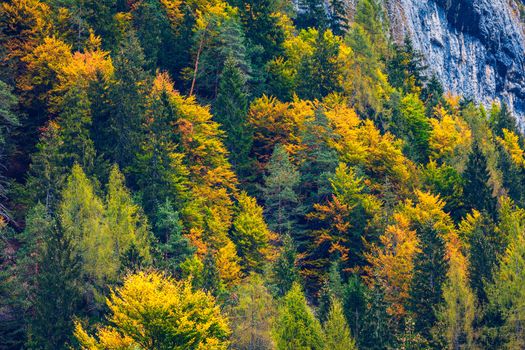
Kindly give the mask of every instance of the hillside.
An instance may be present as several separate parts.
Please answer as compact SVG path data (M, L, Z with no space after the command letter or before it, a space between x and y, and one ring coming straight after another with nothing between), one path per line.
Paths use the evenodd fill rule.
M525 140L522 132L525 112L523 4L512 0L351 0L9 0L0 2L0 350L32 349L135 350L249 350L524 349L525 339Z

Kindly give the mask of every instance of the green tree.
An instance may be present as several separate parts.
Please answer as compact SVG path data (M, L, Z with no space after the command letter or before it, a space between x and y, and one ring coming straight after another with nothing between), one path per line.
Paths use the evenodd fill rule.
M166 201L158 207L154 223L154 233L159 242L160 260L159 265L165 270L174 273L179 272L180 264L192 256L195 251L188 238L183 235L183 225L179 213L173 207L169 199L166 199Z
M220 79L217 98L214 103L214 110L215 120L221 124L222 128L226 133L225 144L230 154L229 160L237 173L241 178L246 176L250 171L250 162L249 155L253 141L252 133L246 119L248 107L248 95L246 87L246 78L233 58L228 58L225 63Z
M51 350L52 349L69 349L72 344L73 325L73 317L78 311L78 304L81 292L79 283L80 261L70 238L57 226L51 225L45 236L46 248L39 264L39 270L36 279L36 288L33 303L34 314L29 325L29 336L28 345L32 348Z
M133 31L129 31L122 40L114 56L115 75L114 73L115 82L109 86L109 93L110 108L107 127L102 129L103 133L98 139L99 143L96 147L101 153L106 155L110 161L116 163L124 170L131 165L138 150L141 140L141 127L144 120L145 96L144 89L147 83L147 75L144 70L145 62L143 51Z
M272 326L276 313L275 302L265 286L262 277L256 274L251 274L239 287L236 293L238 296L238 301L232 307L230 312L232 323L232 346L234 349L245 350L257 349L264 350L269 350L274 348L273 340L271 336Z
M298 71L298 83L297 92L300 97L306 99L321 99L330 93L341 91L340 80L342 72L342 64L338 58L340 47L340 39L334 35L330 30L318 30L316 33L313 55L309 55L302 61Z
M424 72L426 68L423 63L423 55L415 49L411 40L410 37L406 36L402 45L394 44L394 52L387 65L387 71L390 84L395 88L399 89L404 93L418 93L424 86L426 80L425 77Z
M238 212L233 222L232 231L232 238L237 247L238 253L242 260L245 270L262 271L269 254L269 246L271 234L263 218L263 209L257 203L255 199L243 192L239 195L238 202Z
M415 330L421 334L426 339L431 339L431 330L437 320L434 307L443 303L443 285L446 280L448 267L445 255L445 244L444 239L439 231L430 223L421 223L415 228L419 238L419 251L414 258L414 270L410 290L409 310L414 314L416 323Z
M296 26L298 29L317 28L324 30L328 25L328 15L325 9L325 5L323 1L319 0L299 0L297 4L297 13L295 21Z
M307 303L300 286L296 282L286 295L278 309L278 314L274 326L274 337L277 349L282 350L308 350L323 349L323 336L321 327Z
M289 234L285 234L282 239L282 245L280 253L272 266L271 282L275 294L280 297L284 296L291 289L293 284L299 281L298 269L296 265L297 257L297 253L292 239Z
M353 339L343 311L343 306L338 299L333 299L331 305L327 320L323 325L324 333L324 349L329 350L331 349L336 350L353 350L357 349L355 342Z
M425 106L417 94L407 94L401 99L400 108L399 120L394 119L394 132L397 136L402 138L407 141L406 150L411 159L421 162L427 161L428 155L428 142L432 128L429 120L426 115Z
M490 174L487 165L487 159L476 142L473 147L468 159L466 168L463 174L464 181L464 185L463 189L465 209L468 211L475 209L486 212L494 218L496 214L496 201L492 195L493 191L489 182L490 180Z
M298 197L295 191L297 184L298 186L300 176L294 165L292 164L288 153L283 145L276 145L271 158L266 168L267 173L264 178L264 186L261 190L265 205L265 215L270 229L279 234L290 233L295 223L295 215L298 204Z

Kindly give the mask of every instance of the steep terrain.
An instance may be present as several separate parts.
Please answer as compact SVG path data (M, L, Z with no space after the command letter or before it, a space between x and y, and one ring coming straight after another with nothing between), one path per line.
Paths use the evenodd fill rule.
M496 99L502 99L511 106L520 120L521 128L525 122L525 38L519 18L518 4L510 0L390 0L387 6L394 34L398 40L409 34L415 45L424 55L430 70L440 77L446 90L463 95L487 104Z

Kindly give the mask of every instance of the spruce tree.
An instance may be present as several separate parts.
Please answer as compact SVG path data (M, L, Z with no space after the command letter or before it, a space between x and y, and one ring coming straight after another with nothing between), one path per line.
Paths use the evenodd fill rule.
M350 329L345 318L343 311L343 306L340 300L333 298L327 319L323 326L324 332L324 343L325 349L342 350L356 350L357 348L354 340L351 335Z
M55 227L46 234L46 247L36 280L36 292L34 298L34 315L30 322L29 331L29 346L40 349L51 350L69 349L72 344L71 340L73 332L73 318L78 309L78 305L80 294L79 285L80 261L72 246L73 242L65 235L59 227Z
M310 350L321 349L323 345L321 326L308 306L305 298L300 286L296 282L283 299L283 303L278 310L278 315L274 325L274 337L277 350L294 350L299 349Z
M291 289L293 284L299 281L299 272L296 265L297 257L297 253L292 238L286 234L282 239L282 246L280 254L272 265L271 282L273 288L274 294L280 297L284 296Z
M445 255L445 242L440 232L436 229L432 223L423 223L416 225L416 229L419 239L419 251L414 258L414 270L410 288L409 309L415 316L415 330L419 333L426 339L431 339L431 330L437 320L434 307L443 302L443 284L446 280L448 267Z
M240 178L244 178L250 172L250 162L249 155L253 140L252 132L249 125L246 120L248 107L248 95L246 87L246 77L240 69L233 58L229 57L226 61L220 80L217 98L216 98L213 109L216 121L220 123L226 134L225 140L225 144L230 154L230 161Z
M464 194L464 206L467 211L474 209L487 212L493 218L496 216L496 201L492 194L492 187L489 185L490 175L487 165L487 160L477 143L474 143L473 147L468 159L466 168L463 174L464 182L463 192Z
M283 145L277 145L274 149L272 156L266 168L267 172L264 178L264 185L261 190L265 205L265 215L270 229L278 234L290 233L295 223L295 216L298 204L298 198L295 189L299 182L299 174L294 166L291 162L288 153Z
M335 35L344 36L347 31L349 27L348 23L349 21L349 12L347 8L347 2L340 0L330 0L329 23L329 27Z
M491 121L491 125L494 132L496 136L503 137L503 129L516 133L518 135L522 135L517 126L516 120L506 103L503 103L500 108L492 111Z
M143 51L133 31L126 34L117 51L114 59L115 73L115 82L109 86L109 99L111 104L108 125L103 134L99 139L100 143L97 148L101 150L109 159L113 163L117 163L122 170L131 165L139 148L141 137L141 127L144 120L145 93L144 88L147 83L147 75L144 70L145 62Z
M298 3L297 17L295 23L297 28L300 29L314 28L325 29L329 25L328 20L328 15L325 9L324 2L323 0L299 0Z
M183 235L183 227L179 212L175 211L169 199L165 199L167 200L159 206L157 210L154 222L154 233L159 242L159 253L160 255L158 263L164 269L174 274L180 273L180 264L192 256L195 251L188 238Z

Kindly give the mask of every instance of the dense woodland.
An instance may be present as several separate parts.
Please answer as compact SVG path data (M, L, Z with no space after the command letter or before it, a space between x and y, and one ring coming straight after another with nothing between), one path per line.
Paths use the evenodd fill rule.
M359 0L353 8L346 1L288 0L9 0L0 2L0 349L284 349L297 350L408 349L524 349L525 337L525 140L509 108L496 100L491 107L445 92L408 39L395 43L381 0Z

